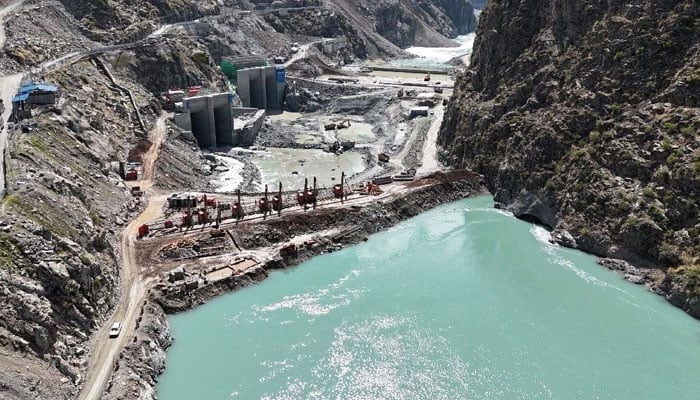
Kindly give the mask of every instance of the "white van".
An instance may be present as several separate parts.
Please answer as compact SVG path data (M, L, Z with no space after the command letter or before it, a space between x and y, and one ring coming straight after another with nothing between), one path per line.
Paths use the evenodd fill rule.
M121 322L115 322L112 326L109 332L109 336L110 338L114 338L118 337L121 331L122 326Z

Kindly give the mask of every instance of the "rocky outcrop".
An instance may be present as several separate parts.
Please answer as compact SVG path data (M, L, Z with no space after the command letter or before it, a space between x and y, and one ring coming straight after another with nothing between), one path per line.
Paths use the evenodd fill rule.
M136 51L127 50L118 52L110 57L110 62L114 70L128 76L134 77L135 81L153 93L160 93L172 88L186 88L192 86L215 87L219 85L222 90L226 90L225 85L221 81L216 64L209 54L206 47L190 38L177 36L162 40L159 46L141 48Z
M467 0L441 0L432 2L384 0L380 1L359 2L359 9L365 11L375 22L375 28L378 33L396 45L402 48L413 46L450 46L451 42L443 40L474 31L476 27L476 20L471 2Z
M700 10L692 1L651 2L530 0L519 2L489 2L481 16L470 70L459 77L439 137L442 160L450 165L473 168L484 174L497 200L520 216L566 232L564 243L603 256L627 260L640 267L665 268L686 267L668 271L670 277L698 270L700 251L699 210L700 188L697 133L700 128L700 71L700 35L697 26ZM679 287L694 280L668 278L675 283L667 288ZM694 301L683 301L689 311ZM681 289L692 297L696 291Z

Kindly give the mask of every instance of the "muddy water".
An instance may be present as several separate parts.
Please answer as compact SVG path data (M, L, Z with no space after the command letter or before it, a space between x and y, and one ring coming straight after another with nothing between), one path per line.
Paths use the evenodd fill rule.
M402 72L388 71L374 71L370 74L377 77L388 78L393 78L394 81L400 80L404 83L425 83L424 80L425 74L419 73ZM443 82L447 82L449 80L449 76L446 74L431 74L431 82L439 81Z
M254 160L261 172L263 185L268 184L272 188L277 188L278 183L282 182L284 189L299 189L304 187L304 178L308 176L310 184L316 175L320 187L330 187L340 182L341 172L345 172L349 176L364 171L364 160L361 154L349 151L338 156L321 150L316 150L277 148L268 148L267 152L258 154Z
M339 141L353 141L359 144L366 144L374 142L377 140L376 135L372 132L374 126L370 124L361 122L353 122L349 128L336 130L335 135Z

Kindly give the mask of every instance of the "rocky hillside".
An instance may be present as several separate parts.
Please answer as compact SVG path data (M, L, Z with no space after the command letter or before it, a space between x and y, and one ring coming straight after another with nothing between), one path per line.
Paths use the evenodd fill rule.
M31 77L53 83L59 88L59 101L55 105L33 109L31 117L11 127L6 155L7 194L0 203L0 363L0 399L75 399L91 352L90 336L111 312L119 296L120 233L140 209L119 176L113 162L139 158L141 153L151 145L146 136L161 108L153 94L163 87L193 85L216 86L220 77L205 47L193 41L185 31L178 31L154 45L102 54L97 58L82 58L74 63L41 69L42 75ZM16 71L28 72L31 67L95 44L72 25L72 15L59 4L16 12L7 22L7 39L3 51L8 57L0 58L0 69L5 73ZM173 166L164 161L158 168L160 174L168 174ZM49 41L38 33L52 29L58 35ZM138 115L125 89L130 90L139 109ZM141 126L139 114L146 128Z
M448 165L472 167L485 175L496 199L520 216L554 228L561 242L602 256L625 259L641 267L659 268L667 272L665 281L655 283L676 304L700 318L700 178L700 136L700 9L695 1L526 0L490 2L482 13L470 70L459 78L440 133L441 157Z
M279 32L320 37L348 37L357 58L371 58L395 56L401 54L401 49L412 46L450 46L455 44L447 38L474 31L476 24L473 8L469 0L442 0L431 2L412 0L349 1L345 0L329 0L322 2L325 8L320 10L313 10L288 16L284 16L274 13L266 14L265 19Z
M205 15L211 15L220 12L224 4L232 5L234 1L200 0L145 0L139 1L109 0L60 0L68 12L75 17L80 27L87 36L102 41L127 41L139 38L151 32L161 24L192 20Z
M432 2L388 0L380 1L332 1L336 6L344 8L352 7L351 16L367 19L367 26L373 26L378 33L396 45L402 48L413 46L436 46L451 45L444 38L453 38L458 35L474 31L476 27L476 22L472 5L469 0L441 0Z
M413 46L450 46L455 44L448 38L474 31L477 25L471 0L442 0L431 2L412 0L349 1L345 0L288 0L284 1L214 0L197 1L189 0L170 1L166 0L150 0L138 2L123 0L77 1L61 0L68 15L61 30L71 33L72 38L66 43L60 42L61 46L88 45L86 38L103 43L126 43L142 39L161 25L198 19L198 23L188 25L186 29L211 51L214 60L218 62L221 56L253 53L271 56L285 53L292 41L302 42L315 38L347 38L347 49L341 52L341 59L346 63L359 59L393 57L402 54L402 48ZM21 46L9 55L23 62L26 56ZM275 7L308 7L304 10L277 12ZM33 44L40 33L28 36L26 41ZM39 17L35 22L39 25L46 24Z

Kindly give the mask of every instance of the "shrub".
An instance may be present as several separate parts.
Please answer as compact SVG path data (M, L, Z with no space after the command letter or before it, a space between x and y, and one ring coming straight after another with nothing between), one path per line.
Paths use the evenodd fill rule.
M647 187L642 190L644 196L651 199L656 199L656 195L655 191L651 188L649 187Z
M694 128L689 126L690 127L684 127L680 129L680 134L686 138L690 139L694 138L695 134L695 130Z
M666 160L666 165L671 168L673 168L679 161L678 155L672 154L668 156Z
M665 130L669 132L676 132L678 127L677 123L667 122L663 124L665 125L664 126Z

